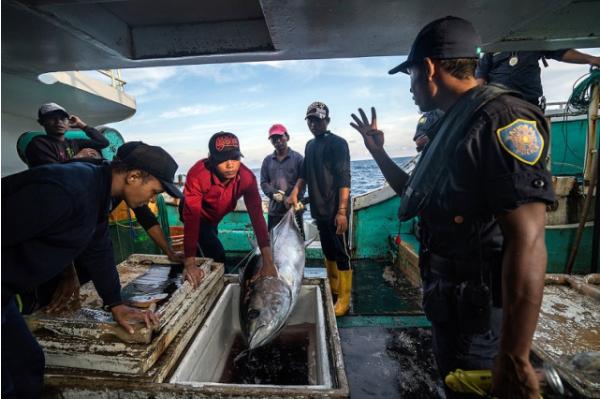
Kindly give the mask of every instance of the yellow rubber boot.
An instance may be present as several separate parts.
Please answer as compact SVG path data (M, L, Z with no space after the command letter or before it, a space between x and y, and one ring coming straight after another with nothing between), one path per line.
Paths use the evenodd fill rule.
M338 295L339 287L338 270L336 261L332 261L325 259L325 264L332 294L334 295Z
M339 291L337 301L335 305L335 316L343 316L348 312L350 305L352 285L352 270L339 270Z

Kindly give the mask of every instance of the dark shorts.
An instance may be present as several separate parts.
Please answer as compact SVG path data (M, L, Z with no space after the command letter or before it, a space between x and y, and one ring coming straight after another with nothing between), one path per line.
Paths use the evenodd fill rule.
M340 235L336 234L335 218L328 220L316 220L317 227L319 231L320 240L322 249L325 256L328 260L336 261L339 270L351 270L348 243L348 229L344 235Z

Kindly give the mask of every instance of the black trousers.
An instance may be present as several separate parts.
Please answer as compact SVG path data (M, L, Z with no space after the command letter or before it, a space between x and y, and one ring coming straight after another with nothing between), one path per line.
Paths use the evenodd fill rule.
M224 263L226 258L225 254L225 250L221 242L218 237L218 226L213 226L205 223L201 223L197 253L199 256L211 258L217 262Z
M2 305L1 323L2 353L1 357L2 393L2 398L41 398L45 361L43 351L29 330L22 316L17 309L14 296L12 296L7 303Z
M319 231L321 246L327 260L336 261L338 270L351 270L348 243L348 229L344 234L340 235L336 234L335 217L328 220L316 220L317 227Z
M429 257L421 252L421 274L423 282L423 307L426 317L431 321L432 327L433 350L442 382L448 373L459 368L463 370L491 370L494 358L499 349L502 321L502 309L498 307L491 307L491 313L489 330L481 334L466 333L462 331L456 303L456 289L459 283L450 277L437 274L432 271ZM475 395L458 393L452 391L444 384L447 399L462 398L475 398Z

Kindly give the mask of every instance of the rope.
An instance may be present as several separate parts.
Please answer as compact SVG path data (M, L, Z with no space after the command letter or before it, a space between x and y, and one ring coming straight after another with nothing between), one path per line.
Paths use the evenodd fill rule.
M600 69L592 69L586 78L576 85L568 101L568 105L574 109L579 111L586 112L588 108L591 101L591 86L595 84L600 84Z

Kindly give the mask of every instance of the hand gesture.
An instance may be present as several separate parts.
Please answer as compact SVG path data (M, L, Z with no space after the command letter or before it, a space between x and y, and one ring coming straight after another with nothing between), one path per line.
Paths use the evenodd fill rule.
M87 126L78 116L72 115L69 118L69 125L71 128L75 128L82 129L86 127Z
M378 130L377 123L376 111L374 107L371 108L372 118L370 124L367 117L362 108L358 108L361 118L360 120L355 114L350 115L356 123L350 123L350 125L358 131L362 136L366 147L371 153L383 150L384 140L384 135L382 131Z
M204 271L200 267L196 266L194 257L185 258L184 265L184 270L183 274L184 280L189 281L193 288L197 288L203 280L204 276Z
M147 310L142 310L124 305L123 304L115 306L111 309L113 319L127 331L131 334L133 334L134 330L131 324L137 322L144 322L149 329L150 329L160 326L158 315L151 311Z

